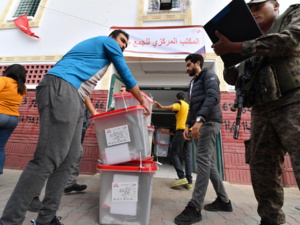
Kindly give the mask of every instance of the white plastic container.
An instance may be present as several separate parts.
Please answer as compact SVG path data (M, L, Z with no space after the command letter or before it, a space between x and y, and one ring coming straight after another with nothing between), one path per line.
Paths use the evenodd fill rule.
M121 93L117 94L114 94L113 96L115 103L115 109L120 109L133 106L140 105L139 101L130 93ZM154 102L153 99L143 92L141 92L142 95L146 103L150 110L151 113L152 111L153 106ZM146 117L148 127L149 126L151 125L151 115L150 115Z
M153 143L154 145L154 155L156 156L163 157L167 157L168 155L169 144L164 144L155 142Z
M100 188L99 211L99 223L102 225L148 225L149 223L151 203L153 178L155 171L157 171L157 166L155 162L151 161L143 161L141 166L139 161L111 166L103 165L98 165L98 169L100 172Z
M134 106L124 109L116 110L92 116L91 119L94 123L94 128L96 132L101 162L105 165L109 165L121 163L134 160L143 160L148 158L151 154L151 150L149 142L149 138L148 129L146 124L146 120L144 116L145 111L142 106Z
M163 131L157 130L155 136L155 142L162 144L169 144L170 138L170 133L166 131Z

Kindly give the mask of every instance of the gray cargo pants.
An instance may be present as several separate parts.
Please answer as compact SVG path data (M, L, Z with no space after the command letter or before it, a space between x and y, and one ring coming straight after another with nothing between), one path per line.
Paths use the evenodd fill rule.
M43 203L43 208L40 209L37 219L37 224L42 225L48 225L55 215L60 203L60 200L67 181L70 175L71 167L77 159L81 146L81 136L83 120L83 103L78 94L76 88L69 83L60 78L50 75L46 75L36 89L36 96L40 118L40 133L35 153L33 158L28 164L21 175L15 188L7 203L0 221L0 225L20 225L23 223L27 209L34 196L41 191L47 181Z
M203 204L207 189L209 180L211 180L212 184L217 195L221 200L225 202L229 201L228 197L226 192L221 178L215 165L214 160L214 152L216 148L216 137L220 131L221 123L215 122L205 122L200 129L200 136L196 143L197 143L196 157L197 167L197 176L191 202L194 207L201 209L203 208Z

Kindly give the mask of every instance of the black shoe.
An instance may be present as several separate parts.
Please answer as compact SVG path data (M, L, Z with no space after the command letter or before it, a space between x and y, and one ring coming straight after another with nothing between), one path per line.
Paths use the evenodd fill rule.
M263 219L262 218L260 225L280 225L276 223L271 223L266 221Z
M233 211L231 201L230 201L227 203L224 202L220 199L222 198L217 197L215 201L210 204L205 205L204 208L207 211L215 211L213 212L220 211L231 212Z
M183 210L181 214L180 214L175 218L174 222L179 225L190 225L194 223L198 222L202 220L201 210L192 206L191 203L188 203L188 204L184 210Z
M51 220L50 225L65 225L59 221L61 218L62 217L56 217L56 216ZM35 220L31 220L32 225L37 225L37 224Z
M39 197L34 197L31 202L28 208L28 211L33 212L38 212L39 210L43 205L41 201L40 202Z
M55 216L50 223L50 225L65 225L59 221L61 218L62 217L59 217Z
M83 184L84 185L80 185L76 183L73 184L73 185L69 187L64 189L64 193L69 193L73 191L79 192L85 190L87 187L87 185Z

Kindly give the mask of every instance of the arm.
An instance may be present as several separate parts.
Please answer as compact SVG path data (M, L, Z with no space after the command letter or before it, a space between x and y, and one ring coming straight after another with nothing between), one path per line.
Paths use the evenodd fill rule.
M228 83L230 85L235 85L239 74L239 69L238 67L234 67L226 68L225 66L223 73L223 77L227 84Z
M189 140L191 140L191 137L189 135L190 128L187 126L186 126L184 131L183 134L184 139Z
M160 109L164 109L170 111L174 110L173 109L173 105L166 106L162 106L161 104L156 101L153 103L155 103L155 107Z
M134 97L139 101L141 105L145 108L147 116L148 115L152 114L151 113L149 108L144 100L143 96L142 96L139 88L138 85L135 85L133 88L129 89L129 90Z
M139 85L138 87L137 83L126 64L123 54L120 47L118 45L112 38L109 38L104 44L104 48L107 55L109 59L114 65L116 69L120 75L126 87L140 103L145 109L147 111L146 114L149 115L151 114L149 107L146 104L140 92Z
M201 107L197 112L196 117L200 116L206 119L211 112L212 109L218 104L220 100L220 96L219 81L217 75L212 71L207 69L206 74L203 74L204 78L203 79L205 91L205 95L203 103Z
M87 96L84 102L84 103L88 109L92 116L93 115L99 114L98 113L94 107L91 101L89 96Z
M230 53L242 53L242 42L233 42L231 41L226 37L217 31L215 33L216 35L219 39L220 40L211 46L214 50L217 55L222 55L220 56Z
M129 69L125 61L123 54L120 47L116 42L115 40L111 38L107 38L105 42L103 44L105 53L108 58L113 64L116 69L120 75L127 89L130 89L137 85L137 83L135 79Z
M271 33L263 35L258 38L252 40L241 42L232 42L224 36L217 31L216 34L220 40L212 46L212 47L217 55L223 55L229 53L241 53L242 55L261 56L279 57L286 56L292 56L299 55L300 53L300 7L292 13L284 22L284 28L281 32L275 33Z
M199 121L201 122L195 122L192 128L191 133L192 137L196 139L200 137L200 129L203 124L203 121Z

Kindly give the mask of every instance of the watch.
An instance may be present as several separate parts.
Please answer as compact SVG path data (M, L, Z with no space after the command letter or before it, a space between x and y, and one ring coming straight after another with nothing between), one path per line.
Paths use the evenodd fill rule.
M200 116L196 117L196 122L201 122L201 121L205 122L204 118Z

